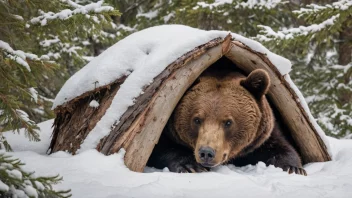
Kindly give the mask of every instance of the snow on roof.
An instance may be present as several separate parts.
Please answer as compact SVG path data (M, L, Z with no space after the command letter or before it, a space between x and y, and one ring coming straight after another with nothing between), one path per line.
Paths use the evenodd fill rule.
M129 106L133 105L133 99L140 95L144 86L150 84L156 76L162 72L166 67L184 54L201 45L215 38L221 37L223 38L230 32L222 31L209 31L201 30L181 25L163 25L146 29L135 33L125 38L109 48L89 63L69 79L64 85L58 94L54 101L53 109L89 91L93 90L97 87L108 85L123 76L128 76L117 93L105 114L89 134L81 146L81 150L93 148L97 145L100 139L107 135L110 131L110 127L119 119ZM252 49L267 55L271 62L278 68L282 75L286 74L291 70L291 65L290 61L271 52L258 42L251 40L239 35L232 33L232 37L248 46Z
M218 37L224 38L229 32L223 31L207 31L193 28L181 25L163 25L146 29L133 34L120 41L103 52L70 78L64 85L58 94L54 101L53 109L81 95L98 87L110 84L115 80L125 75L129 75L128 79L133 79L135 91L135 98L139 95L143 86L149 83L171 63L184 54L196 47ZM291 65L290 61L271 52L258 42L233 33L232 34L233 38L240 41L256 51L266 54L274 65L279 69L282 74L288 73L291 69Z

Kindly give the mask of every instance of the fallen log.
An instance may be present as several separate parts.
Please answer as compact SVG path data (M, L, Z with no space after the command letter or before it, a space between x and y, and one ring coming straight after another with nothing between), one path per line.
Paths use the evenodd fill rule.
M231 33L224 38L217 38L207 42L182 55L169 65L147 85L143 87L143 93L134 99L134 103L115 121L108 134L99 141L96 149L104 154L109 155L117 152L122 148L126 149L125 163L132 171L142 172L151 153L160 136L167 121L178 102L186 91L201 74L205 70L221 59L225 58L231 60L231 67L237 67L247 74L258 68L265 69L269 73L272 84L268 93L268 98L279 113L281 118L289 130L304 163L327 161L331 159L327 150L326 146L313 122L309 117L309 113L304 108L290 84L272 63L266 55L256 51L241 42L233 40ZM126 75L109 84L85 93L55 108L56 118L54 124L53 138L50 146L51 152L63 150L74 154L78 152L82 143L99 121L104 118L104 114L110 106L114 97L118 93L120 85L129 77ZM93 98L101 102L99 107L93 108L89 105Z

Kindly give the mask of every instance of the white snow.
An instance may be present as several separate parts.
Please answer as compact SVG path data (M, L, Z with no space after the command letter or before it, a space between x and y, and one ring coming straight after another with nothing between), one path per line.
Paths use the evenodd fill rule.
M297 10L293 11L294 13L299 14L299 17L301 17L307 14L312 13L318 13L328 9L342 10L343 11L349 9L352 5L352 1L350 0L340 0L329 4L327 4L323 6L312 3L312 4L307 5L308 8L300 8L300 10Z
M38 99L38 94L37 90L34 90L36 89L32 87L28 89L30 90L29 91L31 96L33 100L37 103Z
M38 194L36 190L33 186L28 185L27 184L23 190L24 191L25 191L27 195L31 197L36 198L38 197Z
M29 53L24 52L20 50L14 50L8 43L1 40L0 41L0 49L4 50L7 54L5 56L15 61L19 64L26 68L29 71L31 71L31 69L26 59L28 59L36 61L42 60L46 61L48 58L48 56L41 56L39 59L37 55Z
M19 171L15 169L13 170L6 170L7 174L11 177L19 180L22 180L22 173Z
M139 17L144 17L150 20L151 19L152 19L158 16L158 10L153 10L155 11L150 11L146 13L139 13L135 16L138 18Z
M340 15L338 14L337 14L322 22L318 24L314 24L307 26L301 26L296 28L292 28L275 32L271 27L262 25L258 25L258 27L262 28L261 33L264 35L258 35L257 38L262 41L268 41L276 39L291 39L295 37L293 36L303 36L321 31L326 28L334 25L336 20L338 19Z
M278 0L248 0L244 2L239 2L237 1L233 2L233 0L215 0L215 2L211 3L201 2L197 2L197 6L196 6L192 9L198 9L199 7L213 9L222 6L226 4L233 4L232 8L235 9L242 9L246 8L251 9L264 9L262 8L268 9L272 9L276 7L277 5L281 4L286 3L286 1Z
M48 148L49 148L50 142L49 142L51 137L53 120L49 120L44 122L43 122L38 125L40 129L38 132L40 136L41 140L40 142L30 141L29 142L27 137L26 137L23 129L21 129L19 134L17 131L11 132L4 132L3 134L6 138L8 142L13 143L15 147L15 151L27 151L29 150L36 153L41 155L45 155Z
M95 100L92 100L89 105L91 107L95 108L99 107L99 103Z
M41 137L42 142L29 142L24 136L24 130L21 130L21 135L6 132L5 135L14 150L11 154L26 163L26 169L36 171L36 175L48 176L59 174L64 178L64 182L56 185L54 189L72 189L73 198L107 198L120 197L162 198L167 197L171 198L186 197L195 198L202 197L206 198L215 197L257 197L266 198L277 197L294 198L298 197L303 198L337 197L342 198L352 197L352 140L339 140L327 137L331 147L333 161L321 163L312 163L304 166L309 176L289 175L278 168L272 166L266 167L262 162L254 166L236 167L232 165L221 166L214 169L210 172L202 173L185 173L181 174L171 173L166 170L158 170L151 168L146 168L146 173L137 173L129 171L123 163L123 151L113 155L105 156L93 149L87 150L74 156L64 152L58 152L49 156L45 154L49 144L53 120L38 124L42 130ZM0 188L5 186L0 183Z
M197 2L197 5L203 8L207 8L211 9L215 8L219 6L221 6L225 4L230 4L234 1L232 0L215 0L215 2L211 3L201 2ZM197 7L194 7L194 9L197 9Z
M117 29L123 29L121 30L132 32L136 30L135 28L131 27L121 24L118 26L117 25Z
M37 189L42 190L44 190L45 189L44 185L40 182L38 181L34 181L35 185L37 188Z
M25 122L31 125L35 123L35 122L30 119L28 114L24 111L19 109L16 109L16 113L18 117L19 117Z
M51 45L62 41L57 37L59 36L55 36L55 38L51 39L46 39L40 42L40 45L43 47L47 47L51 46Z
M64 85L55 99L53 107L54 108L86 92L101 86L106 85L123 76L128 76L122 85L105 114L95 127L89 134L81 146L80 152L97 146L98 141L109 133L111 127L127 109L129 106L133 105L133 99L139 96L142 91L142 87L148 84L171 63L184 54L198 46L218 37L224 38L229 32L221 31L206 31L180 25L165 25L149 28L133 34L120 41L95 58L68 80ZM232 33L233 38L242 42L254 50L266 54L273 64L277 66L282 74L288 73L291 69L291 65L290 61L271 52L259 43L239 35Z
M72 10L68 9L62 10L61 11L57 13L51 12L46 12L48 13L42 12L40 13L41 15L37 17L31 19L30 21L32 24L36 24L40 23L43 26L47 25L47 22L51 20L57 19L66 20L73 16L74 15L78 14L82 14L95 13L95 14L114 10L114 8L110 6L104 6L102 5L104 1L102 0L95 3L91 3L83 6L68 0L68 4L74 8L76 8Z
M1 40L0 41L0 48L8 53L6 56L13 60L14 60L19 64L23 66L29 71L31 71L30 67L27 62L26 59L27 58L33 60L39 60L38 56L34 54L26 53L20 50L14 50L8 43Z
M168 23L171 18L175 17L175 12L172 12L168 14L163 17L164 23Z
M287 1L277 0L247 0L249 1L243 2L237 3L239 4L234 7L237 9L245 8L254 9L261 9L265 8L268 9L273 9L280 4L282 4L286 2Z
M3 191L8 191L9 189L8 185L7 185L1 181L1 178L0 181L0 192Z

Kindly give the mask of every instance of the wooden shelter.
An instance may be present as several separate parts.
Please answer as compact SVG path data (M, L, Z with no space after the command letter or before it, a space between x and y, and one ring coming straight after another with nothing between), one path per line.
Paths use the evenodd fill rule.
M266 55L256 51L236 40L229 34L227 37L214 39L195 48L177 59L166 67L159 75L154 78L153 82L143 88L143 93L136 98L134 104L128 108L111 128L110 133L101 139L96 149L106 155L114 154L122 148L126 149L125 163L132 171L142 172L151 153L160 136L165 125L175 107L185 92L202 73L221 58L229 60L246 74L258 68L266 70L269 74L272 83L267 96L287 127L304 164L312 162L321 162L331 160L327 148L309 114L304 108L296 92L269 59ZM125 81L128 76L122 76L110 84L96 88L81 95L55 108L56 118L54 124L53 136L50 147L50 152L67 151L74 154L79 150L82 143L90 132L104 115L120 87ZM98 108L89 107L92 98L99 100L100 104Z

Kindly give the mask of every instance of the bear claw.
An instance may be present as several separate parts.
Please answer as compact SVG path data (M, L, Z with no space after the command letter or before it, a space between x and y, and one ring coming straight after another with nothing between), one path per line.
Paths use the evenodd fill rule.
M291 166L286 166L283 170L288 172L290 174L294 173L297 174L307 176L307 171L306 173L305 169L297 167Z
M169 167L169 169L171 172L184 173L194 173L207 172L208 170L208 169L204 167L197 163L189 163L185 164L179 163L175 163Z

